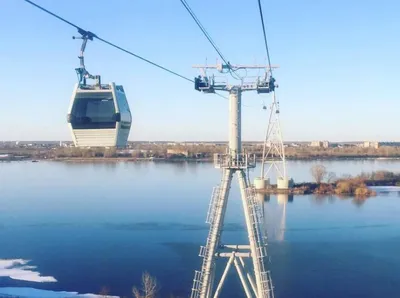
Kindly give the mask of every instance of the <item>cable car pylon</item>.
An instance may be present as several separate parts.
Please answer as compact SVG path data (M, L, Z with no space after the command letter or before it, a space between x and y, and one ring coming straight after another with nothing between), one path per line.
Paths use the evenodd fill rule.
M257 199L254 188L248 183L247 170L256 166L255 155L251 156L242 150L241 131L241 96L244 91L256 91L260 93L269 93L274 91L275 87L274 79L269 75L268 66L255 65L249 66L242 65L238 66L230 65L198 66L193 67L202 69L202 75L195 79L195 89L207 93L215 93L215 91L227 91L229 95L229 145L225 154L214 154L214 163L216 168L222 170L222 176L220 184L213 189L206 222L210 224L209 233L205 245L200 248L199 256L203 257L202 267L195 275L191 294L191 298L204 298L219 297L228 272L233 264L237 271L245 293L245 297L268 298L273 298L273 288L270 273L267 267L267 240L264 233L264 227L263 212ZM235 174L238 180L249 242L243 245L222 243L222 235L230 188ZM246 83L242 80L241 84L237 85L216 82L213 76L209 77L205 75L207 69L216 69L222 72L225 68L233 72L239 69L266 69L265 76L253 82ZM216 262L217 258L227 258L226 268L216 284ZM245 263L245 259L251 261Z
M280 113L279 106L279 102L276 98L276 94L274 90L272 93L272 102L270 106L270 113L269 117L263 145L262 161L261 166L261 176L255 178L254 183L257 190L263 190L270 187L272 173L275 172L276 181L276 185L278 192L280 191L287 194L288 189L292 187L293 183L293 179L290 179L287 174L285 151L279 117Z

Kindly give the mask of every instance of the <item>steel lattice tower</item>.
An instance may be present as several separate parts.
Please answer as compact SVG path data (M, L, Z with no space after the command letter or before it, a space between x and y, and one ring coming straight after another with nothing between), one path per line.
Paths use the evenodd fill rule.
M277 187L280 188L287 189L289 186L289 181L287 176L286 165L285 150L283 142L282 133L280 125L279 114L280 114L279 107L279 102L277 101L275 91L272 91L272 102L270 108L270 114L268 120L268 124L265 136L263 147L263 156L261 170L261 179L266 179L272 170L276 170L277 183Z
M237 271L245 293L245 297L273 298L273 289L270 275L265 260L267 256L266 239L263 226L264 222L262 209L257 201L254 188L248 184L247 170L256 166L255 156L251 156L242 150L241 133L241 97L243 92L255 90L259 93L268 93L274 90L274 80L266 75L264 79L258 79L257 82L238 85L219 84L214 82L214 77L207 77L203 75L195 79L195 89L207 93L213 93L217 90L229 92L229 145L225 154L215 154L214 159L215 167L222 170L222 176L220 184L213 189L206 222L211 224L205 246L200 247L200 255L203 259L201 270L195 272L194 282L190 298L204 298L219 297L228 272L233 262ZM237 176L241 195L248 236L249 244L241 245L233 244L224 246L221 242L225 214L227 207L230 188L233 180L233 176ZM226 267L218 283L215 283L216 258L227 258ZM231 65L218 65L216 66L196 66L204 70L208 68L221 70L226 69L236 69ZM240 66L240 68L246 68L269 69L265 66ZM252 267L244 263L244 258L251 258Z

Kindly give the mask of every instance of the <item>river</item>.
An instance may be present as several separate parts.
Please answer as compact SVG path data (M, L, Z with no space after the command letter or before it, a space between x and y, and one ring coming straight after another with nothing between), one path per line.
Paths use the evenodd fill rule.
M23 162L0 163L0 293L9 293L23 287L56 291L87 293L99 293L105 286L111 295L130 296L133 285L139 286L142 272L147 271L157 278L160 296L188 297L195 269L200 269L199 246L204 244L208 231L205 220L212 188L219 183L221 173L208 163L156 163L152 162L110 163L72 163L39 161L39 163ZM363 202L335 197L297 196L287 202L272 195L264 204L269 237L269 262L276 298L399 297L400 271L400 196L398 191L378 191L378 195ZM349 161L288 161L288 173L298 182L311 180L310 169L313 164L321 163L338 176L378 170L400 170L400 160L370 160ZM238 188L234 182L231 193L223 238L226 243L246 244L247 236L244 232L244 222ZM222 292L222 297L243 297L236 272L232 270ZM253 178L259 174L257 169L250 174Z

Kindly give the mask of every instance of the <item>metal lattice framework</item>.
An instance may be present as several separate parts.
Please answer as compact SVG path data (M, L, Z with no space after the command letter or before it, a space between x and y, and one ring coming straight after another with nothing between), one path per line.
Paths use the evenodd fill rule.
M273 288L270 273L267 267L267 258L266 239L264 232L264 222L262 208L257 200L254 188L249 185L246 173L247 169L256 167L255 157L242 151L241 136L241 96L243 91L255 90L259 93L271 93L275 87L273 78L267 75L263 78L251 83L243 83L239 85L231 85L214 82L214 77L205 77L205 68L218 69L221 73L225 69L236 69L231 65L218 65L216 66L195 66L203 69L203 75L195 79L195 89L207 93L215 93L215 91L229 91L229 145L226 154L215 154L214 159L215 167L222 170L222 176L220 184L213 189L206 222L210 224L209 233L205 245L200 248L199 256L203 258L201 269L196 271L191 294L191 298L204 298L219 297L228 272L233 264L239 276L246 297L267 298L273 298ZM235 244L225 245L221 243L225 215L227 207L230 188L233 180L233 176L237 176L240 189L241 197L248 236L249 244L239 245ZM216 284L216 258L227 258L226 268ZM252 66L248 68L259 68L268 69L268 66ZM243 258L249 258L251 262L246 263ZM247 66L240 66L241 70Z
M261 170L261 178L268 177L271 170L275 170L278 178L287 180L286 164L285 151L279 117L279 103L276 99L275 90L272 93L272 102L270 108L270 115L268 120L268 124L264 141L263 148L263 156Z

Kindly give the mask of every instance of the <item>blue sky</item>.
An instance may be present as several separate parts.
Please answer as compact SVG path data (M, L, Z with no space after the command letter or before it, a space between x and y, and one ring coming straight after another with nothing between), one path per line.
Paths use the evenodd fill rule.
M398 17L400 2L393 0L372 1L368 0L284 0L278 1L262 0L272 62L280 66L275 75L279 85L277 95L280 102L283 133L286 140L302 140L327 139L332 141L361 140L400 140L399 127L400 96L398 91L400 62L400 21ZM66 115L73 87L77 80L74 68L78 66L79 42L70 38L77 33L75 29L42 12L21 0L2 0L0 12L1 43L0 56L2 90L0 116L0 140L71 140L66 123ZM90 73L101 74L104 82L112 81L124 85L133 116L130 140L227 140L228 100L212 95L201 94L194 90L192 84L162 71L95 40L87 46L86 65ZM179 0L114 0L61 1L55 0L35 0L41 5L87 30L188 77L199 75L192 64L216 61L217 54L202 34ZM264 63L266 58L256 0L246 1L233 0L205 1L187 0L224 54L231 63ZM269 103L269 95L260 96L255 93L244 93L243 99L243 140L262 140L268 115L262 109L262 102Z

